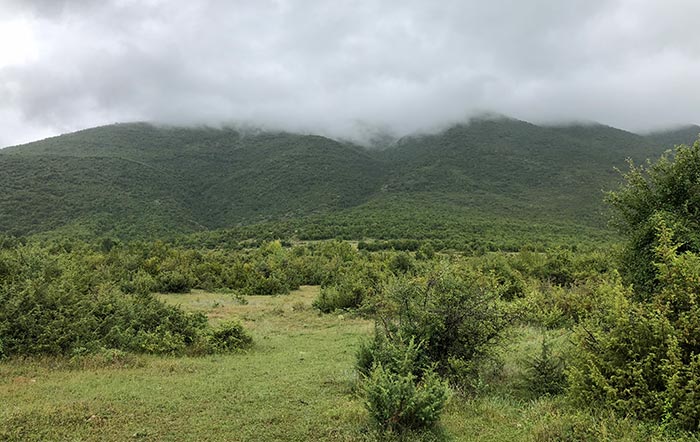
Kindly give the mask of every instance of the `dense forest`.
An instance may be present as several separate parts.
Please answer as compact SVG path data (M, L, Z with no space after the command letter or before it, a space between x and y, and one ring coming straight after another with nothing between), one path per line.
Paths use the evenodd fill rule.
M619 185L620 178L614 167L625 169L628 158L638 163L657 156L678 143L692 144L700 128L691 127L643 136L601 125L546 127L506 118L482 118L448 128L436 134L406 137L372 149L317 136L230 129L160 127L147 124L120 124L96 128L0 150L0 231L14 235L44 234L81 239L100 237L128 240L170 239L190 233L232 230L231 235L258 239L268 231L285 239L425 239L429 236L465 245L507 237L498 247L507 247L510 240L526 237L542 244L549 243L548 226L554 226L562 243L578 237L606 235L602 193Z
M641 136L601 125L545 127L507 118L474 120L434 134L409 137L372 149L317 136L210 128L188 129L129 123L97 128L0 150L0 403L0 438L8 440L205 440L554 440L697 441L700 427L700 127Z

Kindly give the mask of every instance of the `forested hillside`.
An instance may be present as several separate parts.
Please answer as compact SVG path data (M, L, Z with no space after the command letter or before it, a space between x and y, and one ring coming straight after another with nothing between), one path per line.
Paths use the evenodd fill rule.
M21 234L41 232L65 225L76 230L134 238L195 231L350 207L364 201L379 188L383 170L379 161L360 148L321 137L279 133L242 133L231 130L166 128L143 124L121 124L82 131L0 151L0 167L7 170L3 175L3 231ZM103 230L100 218L110 227Z
M493 119L473 120L468 124L454 126L439 134L413 137L401 140L394 149L386 151L387 161L395 166L390 175L388 187L398 192L433 192L448 196L458 204L474 207L505 216L516 215L553 221L573 220L586 225L601 226L601 199L603 190L611 190L620 179L614 167L623 168L628 157L638 162L658 155L673 144L602 125L580 125L553 127L544 127L513 119ZM691 142L698 135L683 131L678 138L688 137L685 143Z
M656 156L677 142L692 142L699 128L693 127L643 136L601 125L546 127L506 118L472 120L435 134L406 137L382 149L369 149L319 136L230 129L161 127L143 123L121 124L95 128L0 150L0 232L18 235L57 231L64 235L86 237L114 236L124 239L170 237L181 234L258 224L260 229L287 237L364 239L369 238L456 237L468 242L472 236L497 235L507 225L530 232L534 226L563 226L569 236L586 231L585 237L604 227L602 192L615 187L620 178L614 167L624 168L627 157L639 162Z

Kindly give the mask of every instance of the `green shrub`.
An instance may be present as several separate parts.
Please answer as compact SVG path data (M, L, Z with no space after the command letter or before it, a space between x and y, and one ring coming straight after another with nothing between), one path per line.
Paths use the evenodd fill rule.
M372 419L383 431L400 432L430 427L437 421L449 395L449 389L426 359L422 350L422 343L416 342L414 338L405 339L398 337L387 339L381 334L375 334L374 340L361 345L357 353L356 366L363 380L362 389L365 399L365 405Z
M366 341L361 343L356 354L356 369L365 377L369 376L374 368L378 365L395 372L410 372L419 377L422 376L423 370L430 365L430 361L426 359L421 343L417 343L413 337L405 338L402 336L394 336L390 339L378 330L375 330L374 338L368 342Z
M267 295L269 296L289 293L290 287L281 276L270 271L266 271L264 272L253 272L247 275L245 285L241 290L241 294L246 295Z
M437 422L449 396L449 389L446 383L433 371L426 371L420 380L411 372L396 372L391 369L387 369L378 363L363 383L363 392L366 398L365 405L372 419L383 431L400 432L411 429L419 429L429 427Z
M180 354L184 352L186 344L183 336L170 330L167 327L159 326L154 330L150 331L139 330L133 338L133 345L135 350L148 353L159 354Z
M436 253L434 247L429 243L423 242L419 248L416 252L415 257L418 260L430 260L434 259Z
M329 284L322 285L319 295L313 302L313 307L324 313L328 313L338 310L356 309L362 306L368 298L372 298L377 291L381 280L385 277L382 271L377 264L370 262L352 262L337 270Z
M324 313L329 313L338 310L345 310L357 308L362 304L364 287L351 287L347 284L340 283L329 287L322 287L317 298L312 303L313 307Z
M82 355L107 349L164 354L182 354L203 341L208 328L205 315L187 313L178 308L164 304L152 295L136 289L132 295L122 291L124 276L116 263L109 263L113 259L120 259L118 247L113 247L109 256L87 253L77 247L73 252L51 255L47 250L33 246L18 246L18 249L1 251L4 261L12 267L12 272L0 277L0 338L3 353L8 356L45 354L60 355ZM147 278L147 273L140 271L139 278ZM127 258L122 263L129 268Z
M131 283L133 287L133 292L139 294L149 294L157 290L157 281L149 274L143 270L139 270L133 277Z
M247 334L240 323L233 321L228 321L221 324L215 329L210 332L209 337L209 342L215 352L228 352L247 348L251 346L253 341L251 336Z
M474 382L478 376L479 365L495 356L493 351L509 321L505 311L497 303L497 292L494 288L492 280L479 273L471 272L460 274L460 270L450 266L440 265L425 277L409 279L405 277L397 278L386 284L378 309L379 320L377 330L389 340L412 338L423 343L421 347L425 360L435 364L438 374L451 377L465 387Z
M612 272L608 274L589 278L567 287L553 285L549 282L544 282L528 287L528 291L525 297L518 299L512 304L524 321L551 329L561 327L571 327L605 309L610 308L610 304L620 289L621 280L617 272Z
M415 268L415 264L414 260L408 253L404 252L398 252L393 254L389 261L388 266L389 270L396 274L411 273Z
M657 419L663 415L665 401L663 397L666 390L664 367L668 367L667 362L674 346L671 325L664 316L634 303L620 302L614 309L607 312L601 322L602 328L579 328L577 336L578 350L575 354L570 371L571 392L583 403L605 402L617 410L646 418Z
M627 240L623 256L622 271L627 283L634 284L639 299L646 299L655 291L660 282L658 278L658 270L655 264L655 249L659 236L658 223L661 219L672 230L674 243L681 244L681 252L688 251L700 254L700 201L698 197L700 186L700 139L691 147L683 145L677 146L675 150L664 155L657 162L637 167L630 163L630 170L624 175L625 183L618 191L608 193L607 201L613 209L613 224Z
M575 397L584 403L602 402L619 411L643 418L677 423L684 429L700 431L700 408L696 405L700 392L700 286L700 255L688 251L678 254L679 246L673 243L674 233L663 217L655 217L657 244L655 248L656 285L653 294L644 296L645 300L632 296L620 287L612 308L602 311L599 318L581 326L578 331L578 350L575 354L570 371L571 390Z
M526 278L526 272L532 273L532 270L528 267L522 270L517 268L518 262L514 260L512 256L502 253L496 253L481 258L477 261L476 265L481 272L492 275L497 283L501 298L507 300L512 300L523 296L525 292ZM522 252L527 257L534 254ZM524 266L520 265L521 269Z
M561 394L566 386L566 377L564 371L564 363L562 358L552 353L551 343L547 341L546 336L543 336L540 353L529 361L529 365L526 372L526 381L529 391L536 396L549 395Z
M157 283L155 287L156 290L162 293L189 293L193 285L193 280L187 275L178 271L164 271L157 275Z

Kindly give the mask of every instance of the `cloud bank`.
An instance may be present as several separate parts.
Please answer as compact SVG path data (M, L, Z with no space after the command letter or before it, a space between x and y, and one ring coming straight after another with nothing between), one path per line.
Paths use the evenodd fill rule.
M700 3L695 0L607 0L601 1L517 0L469 1L369 0L258 0L254 1L120 0L6 0L0 7L0 147L91 126L126 121L151 121L172 124L218 124L243 123L296 131L312 131L338 137L351 137L376 126L400 135L429 129L484 112L496 112L535 122L597 121L634 131L700 121L700 38L696 37Z

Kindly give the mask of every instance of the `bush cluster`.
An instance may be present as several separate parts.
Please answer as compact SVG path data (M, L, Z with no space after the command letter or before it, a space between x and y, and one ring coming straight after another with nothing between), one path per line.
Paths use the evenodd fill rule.
M364 380L364 392L369 413L382 429L395 431L430 426L436 422L447 398L447 380L461 388L471 388L478 384L480 366L493 355L493 349L507 323L507 318L496 302L496 292L490 288L490 280L477 273L461 274L459 269L446 265L440 265L423 276L399 275L385 283L382 294L375 301L377 319L373 341L361 345L357 355L357 368Z
M659 288L649 301L639 302L630 291L620 286L617 298L611 309L602 312L596 323L589 328L581 328L578 333L579 351L571 369L572 392L581 400L603 402L620 411L648 419L672 421L687 429L700 431L700 409L696 406L700 393L700 255L689 252L678 254L675 246L670 245L671 234L668 230L660 235L662 242L657 248Z
M689 430L700 430L700 310L700 201L697 196L700 185L700 140L691 148L682 145L676 150L674 160L668 155L646 169L633 167L626 176L627 184L618 192L610 194L609 199L615 209L617 225L628 240L622 263L623 273L632 286L619 285L609 309L600 311L599 317L582 324L578 331L578 348L570 372L572 394L583 402L601 402L614 409L641 417L674 424Z
M0 330L1 354L6 356L45 354L64 355L79 354L107 349L163 354L179 354L189 352L208 352L232 349L237 343L229 339L226 346L220 346L217 331L212 336L216 339L210 339L206 317L201 314L186 313L178 308L164 304L149 293L125 293L120 286L122 281L118 278L111 279L104 256L99 254L68 253L56 254L52 251L36 246L19 246L0 251Z
M386 280L388 263L381 254L370 258L356 259L347 262L335 270L334 274L329 276L322 286L318 297L313 301L313 306L325 314L338 310L348 310L360 308L368 300L373 298L380 290L382 281Z

